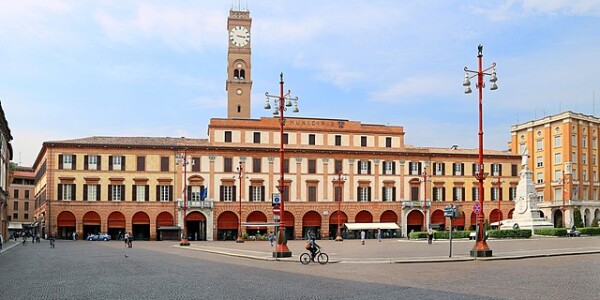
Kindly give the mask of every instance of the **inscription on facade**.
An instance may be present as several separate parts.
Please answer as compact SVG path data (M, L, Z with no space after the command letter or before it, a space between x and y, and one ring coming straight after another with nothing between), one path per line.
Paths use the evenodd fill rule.
M288 125L299 127L307 127L328 128L344 128L345 123L344 121L322 120L288 120Z

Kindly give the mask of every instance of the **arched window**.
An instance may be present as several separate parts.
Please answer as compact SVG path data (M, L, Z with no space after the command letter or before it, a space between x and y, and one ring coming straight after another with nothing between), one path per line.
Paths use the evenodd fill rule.
M240 73L239 79L243 80L244 78L245 80L245 71L246 70L242 69L241 68Z
M233 79L239 79L239 70L235 69L237 70L234 70L234 74Z

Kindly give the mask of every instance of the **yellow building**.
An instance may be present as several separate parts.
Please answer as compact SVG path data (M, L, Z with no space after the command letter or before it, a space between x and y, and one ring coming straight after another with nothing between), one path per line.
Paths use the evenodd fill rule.
M512 126L510 148L514 154L523 153L526 148L529 155L528 167L533 171L533 177L538 197L538 206L558 228L563 226L563 210L565 216L564 225L568 227L574 225L574 215L576 211L580 212L584 226L590 226L593 219L600 219L600 207L599 194L600 182L598 178L599 165L598 158L600 154L598 147L598 141L600 126L600 119L592 116L567 111L558 114Z
M35 222L34 213L35 206L34 199L34 173L30 167L25 167L17 166L10 172L10 183L8 192L9 196L8 211L8 218L9 222L8 227L8 233L11 234L25 230L29 230L39 224Z

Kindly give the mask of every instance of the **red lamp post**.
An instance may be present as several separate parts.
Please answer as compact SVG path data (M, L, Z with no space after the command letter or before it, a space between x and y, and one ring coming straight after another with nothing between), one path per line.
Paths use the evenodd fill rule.
M178 158L182 164L184 173L183 172L184 177L183 184L184 182L183 195L183 225L184 229L183 232L183 236L180 243L180 246L189 246L190 244L187 238L187 221L186 223L187 217L187 165L188 163L187 158L187 154L185 151L182 156L181 153Z
M423 173L424 193L423 207L424 217L424 231L426 232L428 229L428 225L427 221L428 221L427 201L427 180L428 175L427 171L427 167L425 167L425 169Z
M279 258L284 257L291 257L292 253L287 246L287 240L285 236L285 200L288 195L285 193L284 170L284 126L286 121L284 117L284 112L287 108L292 106L292 101L294 101L294 108L292 111L296 113L299 112L297 104L298 97L291 97L291 91L288 89L288 93L284 94L284 89L283 72L280 75L280 96L271 95L267 92L265 93L266 99L265 109L271 109L269 102L269 98L274 98L274 103L275 107L273 113L275 116L279 115L280 131L280 176L278 189L281 194L279 233L276 250L273 253L273 257Z
M238 226L239 224L238 232L238 236L236 240L236 243L244 243L242 236L242 194L243 188L242 184L243 180L243 169L242 162L240 159L238 170L238 176L240 189L239 194L239 211L238 209L239 215L239 219Z
M475 175L475 177L478 181L479 198L478 205L476 209L478 216L477 220L478 228L476 235L476 242L474 247L470 252L471 257L488 257L492 256L492 251L487 244L485 238L483 200L484 189L483 184L487 174L484 173L483 152L483 116L482 101L483 89L485 86L484 75L489 75L491 84L490 90L496 90L498 87L496 83L497 80L495 67L496 63L484 70L482 70L482 53L483 47L480 43L478 47L478 71L470 70L466 67L464 68L465 74L463 85L465 88L465 94L471 93L470 82L471 78L477 77L477 82L476 87L478 91L479 123L479 144L478 163ZM486 72L492 69L492 73L488 73ZM468 73L473 73L476 75L471 75Z
M336 181L336 182L340 188L337 199L338 203L337 220L337 232L336 236L335 241L343 241L343 239L341 235L341 212L342 214L341 208L343 189L343 185L346 179L342 177L342 170L338 170L338 177Z

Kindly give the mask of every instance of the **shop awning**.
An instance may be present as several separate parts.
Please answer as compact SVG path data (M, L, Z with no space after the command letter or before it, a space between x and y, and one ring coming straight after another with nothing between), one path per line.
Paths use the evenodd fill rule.
M17 230L21 230L23 229L22 224L21 222L10 222L8 228L9 229Z
M386 222L384 223L345 223L344 226L349 230L369 230L373 229L392 230L397 230L401 228L395 223L391 222Z

